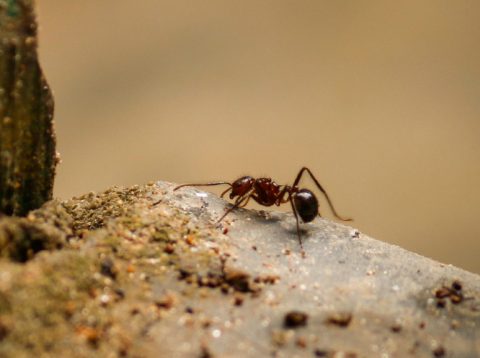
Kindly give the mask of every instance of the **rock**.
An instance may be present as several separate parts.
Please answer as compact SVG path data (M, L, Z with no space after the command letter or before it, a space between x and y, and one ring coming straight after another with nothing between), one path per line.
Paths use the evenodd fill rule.
M239 209L233 211L219 224L214 223L230 205L213 194L189 187L173 192L174 184L159 182L125 189L113 188L99 194L92 193L55 205L47 205L31 214L35 225L54 226L67 233L62 248L39 251L22 265L3 258L0 262L0 355L11 356L31 355L82 356L115 354L124 356L227 357L277 356L360 357L414 356L425 357L472 357L480 355L480 276L440 263L368 237L354 228L319 218L308 224L302 224L305 253L303 258L298 242L294 216L290 214Z

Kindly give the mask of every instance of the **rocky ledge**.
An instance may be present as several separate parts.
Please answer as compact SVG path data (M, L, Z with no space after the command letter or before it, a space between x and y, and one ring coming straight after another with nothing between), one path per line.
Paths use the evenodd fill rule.
M186 188L173 192L173 183L158 182L129 188L113 188L98 194L92 193L63 202L51 201L25 218L0 217L0 356L50 356L191 357L253 357L264 356L287 357L480 357L480 276L446 265L371 238L353 228L320 218L302 226L305 252L303 258L298 242L294 217L290 214L240 209L233 211L221 224L214 224L230 204L214 195L194 188Z

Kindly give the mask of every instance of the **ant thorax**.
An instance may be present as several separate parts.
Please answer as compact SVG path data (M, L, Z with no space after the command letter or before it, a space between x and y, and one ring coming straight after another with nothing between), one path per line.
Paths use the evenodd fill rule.
M260 204L266 206L270 206L275 204L280 193L280 186L269 178L259 178L255 180L254 187L255 196L254 199Z

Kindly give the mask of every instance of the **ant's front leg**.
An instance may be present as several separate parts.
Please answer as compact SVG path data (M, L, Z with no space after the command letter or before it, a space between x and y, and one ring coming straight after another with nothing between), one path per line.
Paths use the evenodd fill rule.
M220 219L218 219L216 223L218 223L222 221L230 212L237 208L242 206L242 204L246 205L248 202L251 196L251 193L248 193L244 195L237 198L233 206L226 211L222 216Z
M299 242L303 258L304 256L305 258L305 252L303 246L302 240L301 239L301 235L299 221L298 213L291 195L290 194L288 200L289 200L291 204L292 210L294 214L296 221L297 235Z
M225 190L221 193L220 197L223 198L226 193L232 190L232 186L231 186Z

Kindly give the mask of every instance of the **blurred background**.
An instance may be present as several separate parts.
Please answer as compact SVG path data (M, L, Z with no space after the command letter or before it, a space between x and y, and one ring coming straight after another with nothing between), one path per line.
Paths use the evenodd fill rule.
M355 218L353 225L368 235L480 274L480 34L478 1L309 1L235 1L85 0L81 1L43 0L37 2L40 26L40 59L56 99L56 128L62 161L56 179L55 196L64 199L90 191L99 191L113 185L132 185L160 179L179 183L218 180L233 180L242 175L271 176L281 184L291 184L303 164L311 168L328 191L339 213ZM323 200L323 215L332 218ZM302 185L314 188L308 179Z

